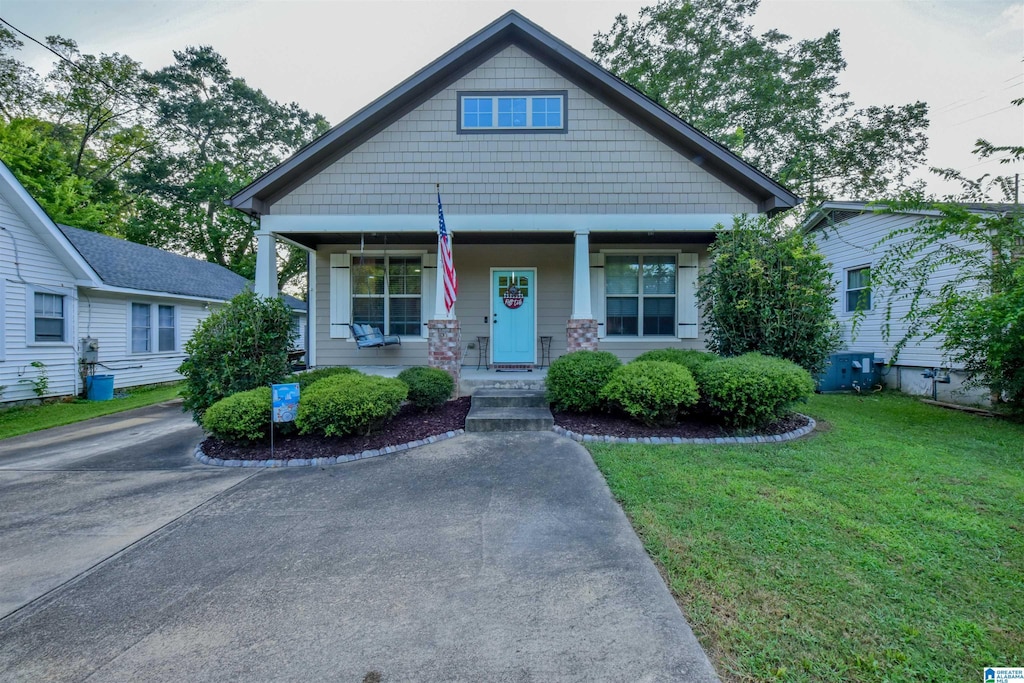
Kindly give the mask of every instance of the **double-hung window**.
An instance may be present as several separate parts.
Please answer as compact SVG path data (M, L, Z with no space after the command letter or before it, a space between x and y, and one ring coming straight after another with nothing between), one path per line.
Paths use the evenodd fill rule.
M608 336L676 336L676 276L677 264L675 255L659 254L609 255L605 259L606 326Z
M65 310L66 296L59 294L40 292L35 292L33 297L34 301L34 342L64 342L66 337L66 314Z
M506 132L523 131L546 132L564 132L566 128L566 104L567 96L565 91L546 91L525 93L510 92L500 93L459 93L459 132Z
M352 322L359 324L368 324L392 334L418 337L421 333L422 281L422 256L377 256L353 258L351 269L352 285Z
M854 312L860 310L867 311L872 309L870 282L870 267L866 266L847 270L846 275L846 312Z
M131 303L131 353L172 352L176 350L177 317L175 307L170 305L158 305L143 303Z

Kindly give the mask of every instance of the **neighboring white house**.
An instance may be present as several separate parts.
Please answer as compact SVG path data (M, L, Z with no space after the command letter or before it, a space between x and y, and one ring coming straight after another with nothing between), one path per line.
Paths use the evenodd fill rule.
M891 360L894 346L904 335L907 329L902 320L910 302L897 298L893 300L888 340L883 333L889 301L882 301L870 288L870 269L880 260L888 245L900 243L907 238L885 239L894 231L910 228L921 221L939 216L939 212L923 210L913 212L881 213L878 206L863 202L838 201L825 203L809 216L802 228L813 235L822 253L832 265L834 277L838 284L835 312L841 324L847 349L860 352L873 352L887 362ZM895 364L883 375L886 385L912 394L932 396L934 390L938 398L957 402L985 403L989 398L985 390L963 388L964 374L959 367L951 366L940 349L944 337L939 335L926 339L916 338L903 348ZM958 273L955 264L936 271L928 286L934 292ZM968 206L974 212L1001 214L1011 209L1009 205L979 205ZM937 368L939 378L949 377L950 381L933 384L932 378L924 375L934 373ZM861 301L864 311L853 336L853 324ZM967 246L964 242L956 241L957 246Z
M77 394L81 389L80 357L83 338L96 339L99 349L98 374L114 374L116 388L178 380L177 369L185 357L184 347L201 318L251 284L244 278L220 266L92 232L55 224L4 165L0 165L0 380L0 403L35 398L32 383L44 370L49 380L47 396ZM305 329L305 303L286 296L301 331ZM43 363L43 368L33 367L32 362Z
M601 347L627 360L648 349L704 347L696 296L696 279L718 225L731 226L735 214L780 212L800 203L795 195L588 58L517 13L508 12L230 198L228 204L260 220L256 290L265 294L276 292L276 241L302 246L312 254L310 363L314 365L388 364L397 366L435 364L457 374L459 356L475 365L477 338L489 340L487 362L510 369L533 368L548 342L552 359L574 349ZM440 188L458 276L458 302L450 315L435 295L438 217L436 183ZM402 337L402 345L358 350L350 333L350 323L370 324Z

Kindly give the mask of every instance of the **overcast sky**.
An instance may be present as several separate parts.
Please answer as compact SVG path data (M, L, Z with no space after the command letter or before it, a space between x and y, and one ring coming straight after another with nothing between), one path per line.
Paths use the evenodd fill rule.
M208 0L200 3L171 0L0 0L0 16L36 38L56 34L75 39L84 53L121 52L141 61L147 69L157 69L173 61L172 50L207 43L227 58L231 71L278 101L293 101L338 123L506 11L513 8L589 56L594 32L608 30L619 12L635 17L640 7L654 2L569 0L529 1L487 0L359 1L347 0ZM931 122L928 165L960 168L971 178L987 173L1024 173L1024 168L980 162L970 154L976 139L982 136L997 144L1024 144L1024 108L1010 106L1010 99L1024 97L1024 2L1001 0L763 0L754 22L759 32L775 28L797 39L818 37L838 27L848 67L841 82L858 106L928 102ZM20 57L44 74L53 57L37 46L26 45ZM921 171L933 192L947 191L929 173Z

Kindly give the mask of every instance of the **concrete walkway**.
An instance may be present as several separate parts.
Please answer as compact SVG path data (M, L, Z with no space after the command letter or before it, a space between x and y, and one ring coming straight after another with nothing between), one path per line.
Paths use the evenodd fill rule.
M128 681L317 680L362 681L374 671L385 681L714 681L714 673L664 584L583 447L552 433L466 435L396 455L330 467L265 471L220 494L115 557L0 622L0 681Z

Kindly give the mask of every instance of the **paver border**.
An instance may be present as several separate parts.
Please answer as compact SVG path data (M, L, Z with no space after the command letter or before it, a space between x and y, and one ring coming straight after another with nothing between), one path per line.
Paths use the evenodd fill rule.
M377 449L364 450L358 453L346 454L335 456L311 458L245 460L214 458L206 455L201 448L201 444L197 445L194 452L195 459L206 465L225 467L239 467L246 468L267 467L274 468L333 465L401 452L409 449L453 438L464 433L464 428L406 443Z
M587 443L617 443L665 445L678 444L693 444L718 445L779 443L796 439L812 432L816 426L816 422L812 417L797 413L808 420L808 424L792 431L777 435L769 435L738 437L694 438L672 437L619 437L600 435L580 434L555 425L553 429L556 433L578 442Z
M204 464L218 467L265 468L276 468L333 465L401 452L413 448L453 438L466 432L463 428L423 439L384 448L367 450L357 453L315 458L242 460L215 458L208 456L202 451L201 444L197 445L194 452L195 459ZM808 420L808 424L795 430L778 435L737 437L695 438L669 437L618 437L598 435L580 434L555 425L552 429L555 433L581 443L599 442L604 443L636 443L658 445L687 444L721 445L778 443L793 440L809 434L816 428L816 422L811 416L799 414Z

